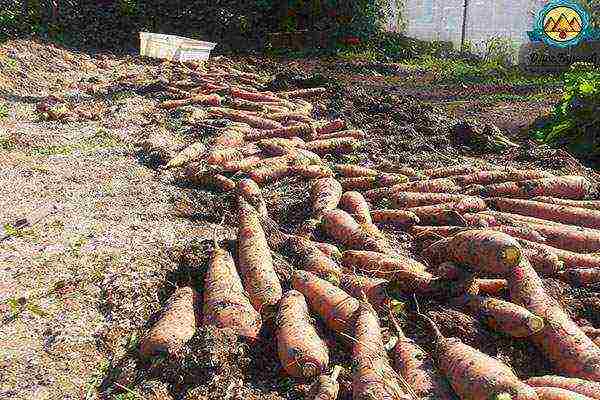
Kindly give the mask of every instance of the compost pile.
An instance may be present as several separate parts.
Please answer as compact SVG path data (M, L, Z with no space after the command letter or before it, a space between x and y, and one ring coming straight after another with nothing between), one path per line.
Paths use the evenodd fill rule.
M226 226L235 232L232 240L212 240L186 259L195 275L189 285L179 286L140 340L137 366L143 378L163 380L182 398L281 398L272 392L284 393L285 398L338 399L600 399L600 329L594 328L600 321L592 312L587 320L556 295L571 297L575 291L594 292L600 283L600 205L594 184L583 176L557 175L541 170L458 165L418 170L393 162L374 165L359 156L374 150L364 130L349 128L343 119L317 120L312 102L328 92L320 87L275 92L265 91L270 78L235 68L223 58L208 63L179 65L154 85L169 95L157 107L185 114L192 127L184 146L162 131L152 132L142 144L145 157L176 178L176 182L212 193L206 214L224 215L220 230Z

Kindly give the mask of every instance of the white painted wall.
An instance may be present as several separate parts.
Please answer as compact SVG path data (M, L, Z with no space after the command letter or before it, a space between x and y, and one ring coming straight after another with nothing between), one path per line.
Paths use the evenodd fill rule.
M480 45L487 40L497 37L509 38L513 40L517 46L528 41L527 31L532 29L535 16L547 1L539 0L469 0L467 19L466 39L475 45ZM460 45L463 14L463 8L464 0L391 0L393 10L403 8L403 13L406 17L406 27L399 27L396 22L398 15L391 15L388 24L388 29L392 31L403 31L408 36L424 40L433 40L452 41L456 45Z

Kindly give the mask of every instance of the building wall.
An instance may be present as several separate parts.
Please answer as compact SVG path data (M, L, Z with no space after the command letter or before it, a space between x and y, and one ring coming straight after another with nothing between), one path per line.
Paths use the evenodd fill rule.
M469 0L467 19L466 40L476 45L480 45L487 40L497 37L509 38L513 40L517 46L527 41L527 31L532 29L534 17L547 1L539 0ZM393 31L402 30L409 36L425 40L435 40L450 41L460 45L463 14L463 8L464 0L404 0L404 14L406 18L406 27L400 27L395 23L395 19L390 20L389 29ZM397 0L391 0L397 8Z

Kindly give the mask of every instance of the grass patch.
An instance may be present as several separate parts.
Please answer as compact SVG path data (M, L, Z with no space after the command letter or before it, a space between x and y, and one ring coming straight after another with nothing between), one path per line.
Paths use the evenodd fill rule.
M9 112L8 107L6 104L2 103L0 103L0 120L7 118L9 116Z
M10 136L0 136L0 150L10 151L15 149L16 145L15 140L13 136L9 135Z
M35 156L67 155L71 155L73 152L78 151L88 154L100 149L114 148L121 147L123 143L120 138L106 130L100 128L93 136L82 139L72 144L62 145L53 145L42 147L35 147L31 150L31 154Z

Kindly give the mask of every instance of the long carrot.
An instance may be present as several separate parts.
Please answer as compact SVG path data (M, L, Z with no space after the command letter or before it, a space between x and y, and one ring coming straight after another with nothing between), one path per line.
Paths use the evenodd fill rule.
M525 223L543 224L550 225L561 225L560 223L544 219L537 218L529 216L522 215L515 213L504 212L498 211L487 210L476 214L480 216L491 222L489 224L498 225L506 224L509 225L513 225Z
M545 196L541 196L532 198L532 200L540 202L574 207L583 208L600 211L600 201L596 200L568 200Z
M487 229L496 230L505 233L511 236L516 238L520 238L537 242L542 243L546 242L546 238L536 229L525 226L518 226L502 225L497 226L491 226Z
M262 195L262 191L255 181L248 179L243 179L237 183L237 194L242 196L246 202L253 206L259 213L260 217L264 217L268 216L268 213L265 201Z
M586 396L580 394L572 391L560 388L550 387L534 387L534 389L538 395L541 400L592 400L593 398Z
M389 298L386 291L389 282L385 279L369 277L368 276L352 274L345 274L341 276L340 287L350 294L352 296L356 298L362 298L363 294L364 294L371 305L378 309L384 309L388 307L389 303Z
M315 88L301 89L290 91L280 92L276 94L279 96L285 98L304 98L309 97L320 96L326 93L327 89L322 87L317 87Z
M340 119L336 119L325 123L318 127L317 128L317 133L320 135L328 134L344 129L346 125L344 121Z
M338 285L340 281L341 273L341 268L331 258L326 255L312 242L297 236L289 235L284 244L285 249L290 253L296 257L297 265L301 268L314 273L320 277Z
M237 184L232 180L223 175L219 174L209 173L211 172L197 171L197 172L190 168L186 168L185 172L185 176L188 181L201 187L215 188L223 192L228 192L234 190Z
M533 389L521 381L508 366L498 360L487 355L472 347L465 344L456 338L445 338L431 319L423 314L419 314L431 327L435 335L436 355L439 369L448 380L451 386L462 400L483 400L509 398L516 400L538 400L538 396Z
M505 291L507 287L507 281L504 279L493 279L479 278L475 279L475 283L478 287L479 293L492 296L497 295Z
M550 178L554 176L553 174L547 172L536 170L493 170L489 171L480 171L475 173L456 176L453 177L457 184L464 186L475 184L480 184L484 185L509 181L517 181L542 178Z
M364 139L367 137L366 133L362 130L345 130L343 131L333 132L328 134L324 134L318 135L319 139L326 139L343 138L347 138Z
M556 255L560 261L564 262L564 267L568 269L571 268L600 268L600 257L590 254L582 254L556 248L545 244L528 241L524 239L519 239L519 241L524 247L539 250L545 250Z
M288 153L300 143L304 141L298 137L292 138L286 138L276 137L278 138L264 139L259 140L256 144L259 148L266 154L270 156L280 156Z
M259 92L251 92L243 90L233 88L230 90L230 94L232 97L247 100L260 102L267 101L279 101L279 98L277 96Z
M397 210L371 210L371 216L374 222L379 223L388 223L397 225L405 227L409 227L416 224L420 224L420 219L415 213L411 211Z
M336 365L333 369L332 375L321 375L317 380L311 387L307 396L307 400L337 400L339 392L340 386L337 380L339 375L342 370L341 366Z
M249 177L257 183L260 184L276 181L287 176L291 175L293 170L291 166L287 164L276 164L274 165L264 166L254 169L248 173Z
M255 141L263 139L274 138L290 138L295 137L306 138L311 137L314 128L309 124L297 124L291 126L275 128L273 129L266 129L252 130L246 134L246 140L251 141Z
M206 146L201 142L195 142L187 147L181 151L173 158L166 164L166 168L171 168L180 167L197 159L206 151Z
M542 242L551 246L566 250L577 252L596 252L600 250L600 230L588 229L570 225L527 224L528 226L540 233L546 239ZM534 239L524 238L533 241L539 241Z
M398 271L408 270L417 273L423 273L426 269L425 265L411 258L398 255L391 256L387 254L372 251L352 250L347 250L342 255L342 264L347 270L352 271L356 270L370 276L391 277Z
M232 161L238 161L244 158L243 154L237 149L233 148L214 148L210 150L210 151L206 161L209 164L214 164L218 165Z
M244 124L232 124L219 135L215 139L213 145L218 148L224 148L241 146L244 142L245 137L245 133L249 130L248 126Z
M434 179L421 181L417 181L405 183L386 188L373 189L366 192L365 197L370 200L375 201L387 196L392 197L394 193L403 192L416 192L439 193L457 193L460 191L461 187L455 183L452 179L446 178L440 178L438 179Z
M368 203L367 204L366 200L363 195L358 192L354 191L346 191L341 197L339 203L340 208L352 215L356 221L360 224L373 223L371 216Z
M571 319L555 300L546 293L542 281L526 259L523 259L519 265L512 269L511 273L506 274L511 301L526 308L535 314L544 318L546 322L544 330L537 334L532 336L531 339L554 365L557 372L572 377L587 379L600 382L600 350Z
M290 290L284 294L280 301L276 324L277 324L277 344L279 358L285 371L292 377L306 379L314 378L326 370L329 363L329 356L327 346L318 334L311 321L306 301L302 293L295 290Z
M333 171L328 167L324 165L295 165L290 168L292 168L291 172L304 178L311 179L325 178L334 176Z
M560 276L566 278L575 285L580 286L596 285L600 283L600 269L590 268L584 269L569 269L561 273Z
M319 155L323 155L328 153L345 154L354 152L360 144L360 142L354 138L335 138L333 139L322 139L310 141L301 146L303 148Z
M433 179L438 178L445 178L460 175L479 170L481 168L470 165L454 165L456 166L442 167L422 170L422 173Z
M215 247L211 256L206 273L203 297L203 325L215 325L219 328L231 328L239 335L254 340L258 339L262 325L260 314L254 309L246 296L232 257L228 250L220 248L215 242Z
M195 308L197 301L197 294L194 289L187 287L180 287L172 294L163 310L160 318L140 341L140 353L146 357L165 352L171 355L176 354L183 346L188 341L193 337L196 329L196 322L197 314Z
M338 205L342 195L342 188L339 182L333 178L322 178L317 180L316 180L311 189L312 212L314 216L319 216L323 211L335 209Z
M261 162L261 158L255 155L253 156L249 156L240 160L230 161L225 162L221 165L221 169L226 172L248 171L257 166Z
M292 287L303 294L309 303L311 308L318 313L328 327L332 330L339 333L351 334L352 330L352 318L359 306L358 300L350 296L343 290L307 271L297 271L293 274L292 281Z
M456 209L459 203L447 203L443 204L440 204L408 208L405 212L411 212L415 214L419 220L419 224L445 226L449 225L462 226L467 226L466 222L459 211Z
M239 211L238 252L239 266L244 286L255 309L259 311L263 317L273 317L269 314L274 310L282 295L282 288L274 269L270 250L260 220L259 213L240 196L238 196Z
M296 122L307 123L307 124L316 122L312 118L303 113L293 112L279 112L275 113L268 113L268 118L281 123L284 124L292 122L295 124Z
M184 106L195 104L199 104L217 107L221 106L222 99L219 95L213 94L207 95L201 94L195 96L178 100L167 100L160 103L159 107L165 109L174 109L179 107Z
M447 203L453 203L461 201L465 199L471 199L474 201L479 201L478 197L471 197L460 194L438 193L403 192L395 192L389 196L390 203L392 208L407 208L431 205Z
M573 207L537 202L529 200L498 198L491 198L486 200L489 205L500 211L509 212L542 219L546 219L551 221L591 228L600 228L600 211L584 209Z
M233 121L246 123L252 127L262 129L273 129L284 128L280 123L268 119L255 116L250 112L244 112L237 110L230 109L218 107L209 107L208 110L209 114L233 120Z
M351 249L363 249L385 253L390 251L386 244L379 240L376 240L363 230L359 224L347 213L342 210L337 209L333 210L327 210L322 213L321 227L325 234L333 239L337 242Z
M529 248L525 247L522 251L523 256L527 258L535 270L537 272L545 276L553 276L555 275L564 269L564 264L555 253L545 248Z
M402 330L392 311L389 311L389 319L396 332L398 339L392 351L395 369L399 372L410 385L418 399L438 400L453 400L455 397L447 381L441 376L433 362L433 358L426 353L422 348L411 339L406 336Z
M477 194L488 197L500 197L523 198L528 199L537 196L555 196L570 199L582 199L592 193L592 185L586 178L578 176L563 176L557 177L503 183L484 186L479 190L476 190Z
M547 376L534 377L527 379L526 383L534 387L551 387L564 389L598 400L600 400L600 383L576 378L569 378L558 376L545 375Z
M354 177L375 176L379 175L379 171L366 167L353 164L335 164L333 168L335 172L336 172L343 177Z
M370 305L362 301L357 311L354 333L354 344L352 350L352 357L354 365L352 387L353 399L358 400L365 399L398 400L407 398L400 384L401 379L391 366L384 345L380 325L376 314Z
M522 256L522 248L516 240L504 233L488 230L468 230L459 233L452 237L440 240L423 251L421 255L434 264L438 265L446 261L450 261L467 265L475 269L488 272L505 274L518 264Z

